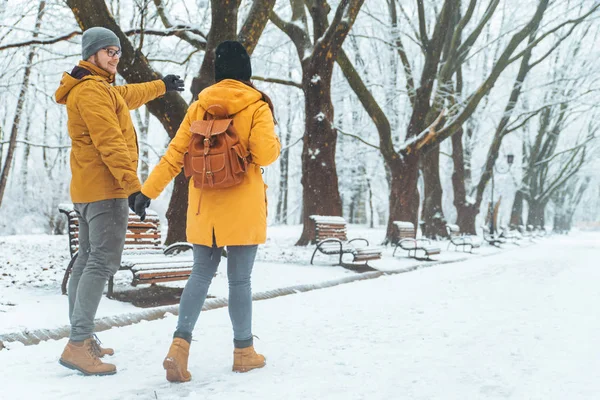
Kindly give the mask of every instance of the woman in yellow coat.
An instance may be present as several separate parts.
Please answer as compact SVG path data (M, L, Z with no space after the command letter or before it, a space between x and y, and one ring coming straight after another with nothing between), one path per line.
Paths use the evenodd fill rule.
M190 178L187 217L187 240L194 244L194 268L181 297L178 323L169 352L163 363L168 381L183 382L191 380L191 375L187 369L189 350L193 330L207 295L209 286L219 264L222 247L227 246L227 262L229 286L229 312L233 328L234 356L233 371L242 372L265 366L265 358L254 351L251 325L252 315L251 273L258 245L265 242L267 209L266 186L262 180L261 168L274 162L280 154L280 142L275 132L272 104L267 96L253 87L249 80L251 76L250 58L240 42L227 41L220 44L215 51L215 78L217 83L203 90L196 101L190 107L176 135L172 140L165 155L149 176L135 202L136 213L142 217L151 199L156 198L173 178L181 171L191 138L190 126L194 121L203 120L206 109L215 104L223 106L231 117L241 143L251 156L251 162L241 184L224 189L197 189Z

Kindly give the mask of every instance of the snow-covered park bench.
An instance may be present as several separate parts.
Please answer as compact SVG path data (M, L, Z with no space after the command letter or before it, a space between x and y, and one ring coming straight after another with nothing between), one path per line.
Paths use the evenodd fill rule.
M534 241L534 237L538 236L537 235L534 231L533 226L529 224L526 228L524 225L520 225L516 227L518 231L521 234L522 238L527 239L530 241Z
M522 238L522 236L519 232L515 230L511 230L508 226L501 226L500 229L500 237L503 238L508 242L512 243L516 245L520 245L519 242Z
M486 224L482 226L483 237L484 241L491 245L498 247L502 244L506 243L506 239L500 236L495 233L493 234L491 233L489 228Z
M330 216L320 216L314 215L310 217L314 222L315 228L315 238L316 248L312 255L310 263L312 264L316 253L320 252L327 255L339 255L339 260L338 265L344 265L342 258L344 254L350 254L353 258L352 263L362 263L366 266L369 260L374 260L382 258L382 247L370 246L368 240L363 238L347 239L347 231L346 222L342 217ZM359 246L358 242L364 242Z
M193 258L191 250L193 246L189 243L176 243L166 247L162 246L160 223L157 213L151 210L147 210L145 220L142 222L137 215L130 211L125 245L119 270L129 270L133 275L131 285L148 284L181 280L186 280L190 276L193 264ZM66 215L68 222L69 247L71 260L65 272L61 288L63 294L67 294L67 285L70 274L78 254L79 244L79 223L76 213L71 204L62 204L58 207L60 212ZM108 284L108 297L112 297L114 285L112 276Z
M441 253L440 247L433 244L429 238L416 238L416 230L414 224L410 222L400 221L393 221L394 224L398 231L398 242L397 242L392 255L395 256L396 250L399 248L408 252L408 256L420 260L431 260L430 255L437 255ZM425 256L423 257L416 256L421 253Z
M449 249L451 245L454 245L456 250L459 247L461 247L463 252L466 252L468 247L468 251L472 253L473 249L479 248L481 243L472 236L463 234L460 231L460 227L455 224L447 224L446 227L449 239L448 248Z

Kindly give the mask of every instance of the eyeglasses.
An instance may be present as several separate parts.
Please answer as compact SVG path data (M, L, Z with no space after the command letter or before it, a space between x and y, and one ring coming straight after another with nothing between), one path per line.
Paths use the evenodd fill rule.
M122 51L120 50L115 50L106 48L102 49L105 50L107 52L108 56L112 58L112 57L116 57L120 58L122 54Z

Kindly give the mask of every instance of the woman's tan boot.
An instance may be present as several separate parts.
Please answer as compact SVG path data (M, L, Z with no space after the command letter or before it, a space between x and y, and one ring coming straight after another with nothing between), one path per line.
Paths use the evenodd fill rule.
M99 358L101 358L107 355L111 356L114 355L114 349L110 348L105 348L101 347L102 342L100 341L98 337L94 334L93 339L95 339L93 343L93 346Z
M243 348L234 348L234 361L232 370L235 372L246 372L258 368L263 368L266 364L266 360L264 356L260 354L256 353L253 346Z
M115 365L107 363L103 363L98 357L96 348L94 346L96 343L94 338L90 338L80 343L68 342L59 360L60 364L68 368L77 370L86 375L111 375L117 373Z
M166 379L170 382L187 382L191 380L191 373L187 370L189 354L190 343L185 340L186 339L176 337L174 338L169 350L168 354L163 363L163 366L166 371Z

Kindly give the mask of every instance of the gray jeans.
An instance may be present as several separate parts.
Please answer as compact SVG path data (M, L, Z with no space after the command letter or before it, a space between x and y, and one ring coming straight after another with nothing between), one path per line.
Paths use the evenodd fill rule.
M124 246L129 214L127 199L110 199L89 203L75 203L74 207L79 220L79 249L77 258L73 266L68 288L69 308L69 315L71 326L70 340L81 341L92 337L94 329L94 319L107 281L118 271Z
M258 246L253 244L248 246L227 246L227 273L229 285L229 294L228 307L230 319L232 323L234 340L234 346L238 348L250 347L253 343L252 326L252 305L251 274ZM206 298L211 281L217 270L221 258L222 248L193 245L194 264L192 272L181 297L177 329L174 336L191 341L192 332L198 319Z

